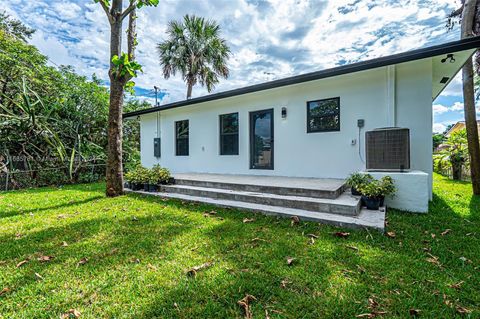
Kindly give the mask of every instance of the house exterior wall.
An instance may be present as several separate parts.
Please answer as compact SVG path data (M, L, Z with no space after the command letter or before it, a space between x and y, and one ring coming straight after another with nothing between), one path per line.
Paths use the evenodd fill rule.
M161 158L155 158L153 154L153 138L157 136L157 113L141 115L141 156L143 165L149 167L157 163L170 169L173 173L190 172L269 175L307 177L344 178L350 173L365 169L364 159L365 131L388 126L394 123L398 126L409 128L411 133L411 168L427 172L431 179L432 163L432 142L431 138L432 122L431 100L432 88L432 65L430 59L416 61L397 65L393 76L394 100L393 113L391 108L392 94L392 73L386 67L328 78L199 104L162 111L160 115ZM249 124L249 112L274 108L274 170L250 169ZM307 133L307 101L322 99L340 96L340 131L331 132ZM239 155L219 155L219 115L234 112L239 112ZM175 156L175 121L189 119L190 131L190 156ZM360 141L357 119L365 119L365 127L361 129ZM287 118L282 120L281 113L282 106L287 108ZM358 154L361 147L361 158Z

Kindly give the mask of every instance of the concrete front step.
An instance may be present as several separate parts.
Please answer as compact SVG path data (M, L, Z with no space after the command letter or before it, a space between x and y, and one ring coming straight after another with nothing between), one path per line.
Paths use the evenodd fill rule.
M290 196L297 196L334 199L340 196L343 192L345 188L345 184L344 180L336 179L307 178L273 176L235 175L231 174L213 174L191 173L181 173L179 174L174 174L175 184L182 185L209 188L233 190L239 191L263 193Z
M318 222L325 224L329 224L342 227L357 228L372 228L383 232L385 227L385 208L378 211L372 211L362 208L358 216L350 216L319 212L315 212L304 210L274 206L235 201L193 196L175 193L153 193L141 191L137 191L125 190L128 192L137 193L145 195L155 196L196 202L214 205L221 207L226 207L256 212L260 212L265 214L289 218L293 216L297 216L302 220Z
M354 216L359 214L361 208L360 199L350 195L344 194L334 199L316 198L299 196L283 195L255 192L206 187L201 187L185 185L165 185L161 187L161 192L174 193L199 197L207 197L222 200L237 201L272 206L322 212L327 213Z

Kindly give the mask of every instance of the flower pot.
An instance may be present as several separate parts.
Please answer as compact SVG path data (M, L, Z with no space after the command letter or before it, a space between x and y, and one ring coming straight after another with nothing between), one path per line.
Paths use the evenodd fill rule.
M383 207L384 205L385 196L381 196L380 199L380 207Z
M361 194L355 187L351 187L351 194L355 196L360 196Z
M151 192L156 192L157 190L157 185L155 184L148 184L148 191Z
M124 184L124 188L126 188L130 189L130 183L129 182L125 182Z
M148 183L144 183L143 186L143 190L147 192L149 191L149 184Z
M365 196L362 196L362 201L369 210L378 210L380 206L381 198L373 198Z
M132 190L137 191L137 190L141 190L143 187L143 185L138 183L132 183L131 186L132 186Z

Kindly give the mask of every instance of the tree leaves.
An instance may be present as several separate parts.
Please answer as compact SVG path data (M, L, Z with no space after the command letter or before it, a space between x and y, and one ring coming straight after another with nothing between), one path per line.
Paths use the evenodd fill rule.
M386 232L386 236L390 238L394 238L396 237L396 233L392 231L388 232Z
M186 272L187 275L192 277L196 277L198 271L211 267L213 264L213 262L206 262L198 266L195 266L190 269Z
M61 319L71 319L78 318L82 315L81 314L78 310L71 308L73 309L70 309L65 313L61 315Z
M350 236L350 233L348 232L337 232L333 233L334 236L342 238L346 238Z
M139 0L137 4L137 8L139 9L145 6L155 6L155 7L159 4L159 0Z
M37 258L37 260L41 262L46 262L50 261L56 257L52 256L43 256L43 255Z
M288 267L289 266L293 265L293 264L296 259L297 258L290 257L287 257L286 259Z
M114 66L113 70L113 74L114 78L121 80L126 79L125 84L126 86L128 82L132 77L137 77L138 72L143 72L141 64L135 61L131 61L127 53L122 52L121 56L115 55L113 56L111 61Z
M250 305L251 302L257 300L254 296L247 294L247 295L236 303L243 309L244 313L244 318L247 319L251 319L254 317L253 316Z
M10 288L6 287L4 287L0 292L0 296L1 296L10 292L11 290Z
M85 265L89 261L87 257L82 257L84 258L81 258L77 264L79 266Z
M220 37L219 32L220 28L218 24L214 21L192 15L185 15L182 21L170 21L167 30L168 39L156 46L159 53L160 64L162 65L164 77L167 79L179 72L189 88L187 92L187 99L190 98L191 88L198 83L206 87L209 93L219 81L219 77L227 78L229 74L229 70L227 66L227 61L230 55L230 50L225 40Z

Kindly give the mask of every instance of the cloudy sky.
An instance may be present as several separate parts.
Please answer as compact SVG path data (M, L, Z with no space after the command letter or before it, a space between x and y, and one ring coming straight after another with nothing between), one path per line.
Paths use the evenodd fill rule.
M455 40L459 37L458 30L446 32L446 17L459 3L454 0L283 0L161 0L158 8L144 8L139 12L138 27L138 60L144 67L144 72L136 80L139 98L152 99L151 90L155 85L161 88L163 93L162 103L185 99L185 86L180 77L163 80L156 52L156 44L164 39L167 22L173 19L179 20L184 14L194 14L216 20L222 28L222 35L227 41L233 54L229 62L231 76L216 87L216 92L359 61ZM73 65L79 73L90 76L94 73L101 78L107 80L109 40L109 26L102 8L91 0L2 0L2 7L12 16L37 30L31 41L57 65L66 64ZM434 131L442 131L447 125L463 119L461 83L458 76L433 104L435 124ZM194 86L193 96L207 95L206 90Z

